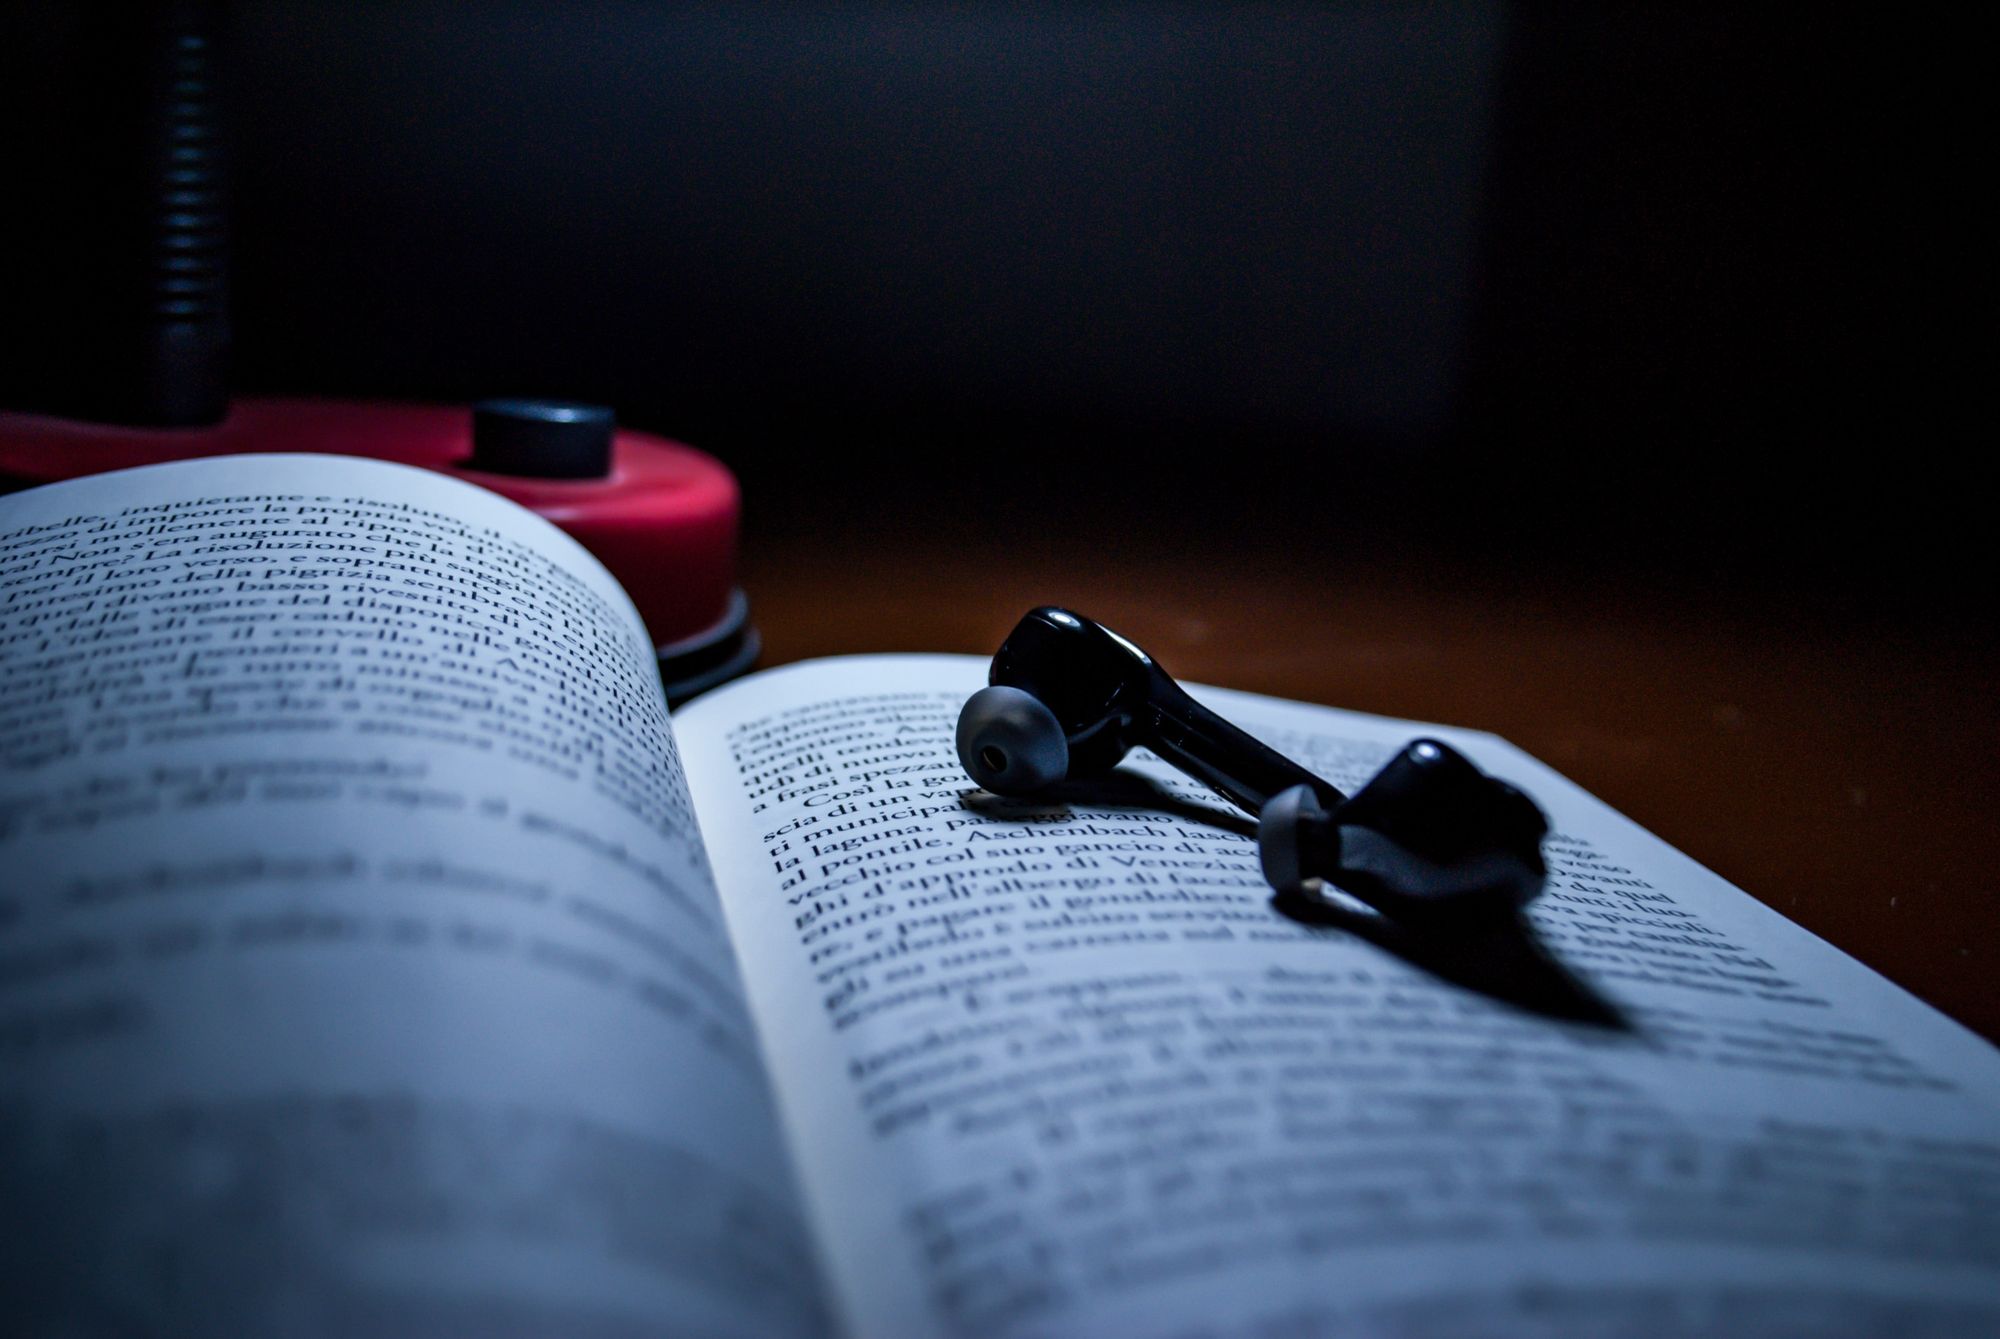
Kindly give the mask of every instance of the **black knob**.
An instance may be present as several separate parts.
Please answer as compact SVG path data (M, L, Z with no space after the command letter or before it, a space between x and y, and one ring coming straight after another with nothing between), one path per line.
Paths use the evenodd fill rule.
M472 468L482 471L532 477L563 479L603 478L609 474L615 425L614 414L609 407L532 399L498 399L479 402L473 406Z

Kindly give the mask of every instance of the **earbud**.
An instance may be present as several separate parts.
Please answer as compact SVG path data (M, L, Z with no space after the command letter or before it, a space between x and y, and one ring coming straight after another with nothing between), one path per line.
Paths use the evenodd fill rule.
M1144 746L1255 815L1278 792L1303 784L1327 805L1341 802L1341 792L1195 702L1146 653L1113 631L1064 609L1046 606L1029 611L1010 634L993 659L988 687L973 695L961 712L956 735L959 758L974 781L994 794L1030 795L1058 781L1104 774L1134 746Z
M1066 733L1054 714L1036 697L1022 689L995 684L974 694L961 711L956 734L958 753L968 771L984 788L997 794L1020 795L1042 789L1067 777L1070 759Z
M1539 847L1548 825L1538 807L1519 789L1483 773L1460 753L1437 740L1419 739L1407 745L1352 797L1328 810L1309 787L1297 786L1275 797L1259 814L1259 856L1267 881L1282 892L1297 888L1310 878L1321 877L1387 914L1408 917L1443 910L1513 910L1539 893L1547 871Z
M1195 702L1149 655L1111 630L1064 609L1044 605L1026 614L993 657L988 687L974 694L960 713L956 738L960 760L975 783L997 794L1028 797L1059 782L1108 773L1133 747L1142 745L1259 818L1259 854L1267 880L1283 892L1320 877L1389 914L1415 914L1426 908L1516 908L1539 892L1546 871L1539 849L1547 824L1535 804L1516 788L1486 775L1453 748L1425 738L1409 744L1352 798Z

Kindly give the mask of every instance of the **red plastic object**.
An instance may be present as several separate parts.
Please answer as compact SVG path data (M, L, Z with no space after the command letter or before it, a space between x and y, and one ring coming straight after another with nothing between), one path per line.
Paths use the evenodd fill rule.
M629 593L659 647L704 639L741 615L740 599L733 599L740 495L735 479L717 459L685 445L625 428L617 429L609 478L585 480L552 480L470 470L472 416L468 407L241 397L218 426L187 429L130 428L36 415L0 412L0 486L22 487L123 468L191 457L266 452L306 452L373 457L451 474L495 491L535 511L572 535L601 560Z

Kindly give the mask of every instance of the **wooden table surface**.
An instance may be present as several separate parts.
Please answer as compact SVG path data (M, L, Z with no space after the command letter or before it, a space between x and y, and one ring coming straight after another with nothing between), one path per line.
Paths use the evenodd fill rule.
M2000 749L1991 636L1789 598L1785 590L1591 575L1569 564L1533 569L1430 554L1376 535L1365 546L1283 535L1252 546L1125 532L1086 538L1063 526L980 536L948 517L909 516L858 518L835 530L795 510L753 520L745 539L744 578L769 665L826 654L904 650L990 653L1021 613L1036 603L1065 603L1128 634L1180 678L1354 709L1491 730L1533 753L1711 869L1989 1038L2000 1038L2000 994L1993 983L2000 919L1992 862L1993 771Z

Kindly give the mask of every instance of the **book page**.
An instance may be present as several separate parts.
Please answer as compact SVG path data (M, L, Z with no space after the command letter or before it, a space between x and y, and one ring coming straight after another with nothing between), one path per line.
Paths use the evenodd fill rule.
M977 793L956 762L951 735L960 704L985 681L985 661L958 657L866 657L789 666L726 688L676 717L709 847L834 1283L862 1335L1181 1335L1995 1334L2000 1321L2000 1053L1676 852L1533 759L1495 738L1210 690L1196 696L1350 792L1417 733L1438 736L1533 795L1551 818L1550 878L1530 917L1549 950L1626 1016L1626 1028L1559 1021L1448 982L1359 935L1275 915L1244 819L1145 755L1124 766L1158 787L1107 786L1098 802L1019 803Z
M482 489L402 466L319 455L202 460L90 478L0 499L0 1211L0 1309L12 1334L560 1335L815 1333L824 1312L762 1066L674 747L651 646L629 601L592 557L550 525Z

